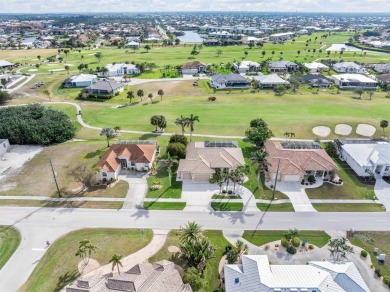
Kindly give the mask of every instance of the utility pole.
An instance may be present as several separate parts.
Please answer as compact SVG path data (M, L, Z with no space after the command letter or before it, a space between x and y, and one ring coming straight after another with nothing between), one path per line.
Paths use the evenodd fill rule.
M277 169L275 180L274 187L273 186L272 200L274 200L275 193L276 187L278 176L279 168L280 164L280 160L279 158Z
M56 186L59 197L62 197L61 194L58 184L57 180L57 176L54 170L54 169L51 159L50 162L51 168L53 175Z

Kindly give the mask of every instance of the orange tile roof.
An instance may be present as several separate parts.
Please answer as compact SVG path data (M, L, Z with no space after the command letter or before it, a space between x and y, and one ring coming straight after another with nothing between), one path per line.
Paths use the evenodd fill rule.
M150 144L114 144L106 151L97 164L97 167L106 170L110 172L114 172L120 165L120 161L119 156L123 156L127 157L129 161L134 161L137 163L148 163L152 162L153 156L156 150L156 145Z
M322 149L284 149L280 142L266 142L265 145L266 152L270 155L266 158L269 165L269 171L272 173L276 173L279 161L280 161L279 170L281 174L293 175L298 174L303 175L309 170L313 171L317 170L328 171L337 171L339 168L329 155Z

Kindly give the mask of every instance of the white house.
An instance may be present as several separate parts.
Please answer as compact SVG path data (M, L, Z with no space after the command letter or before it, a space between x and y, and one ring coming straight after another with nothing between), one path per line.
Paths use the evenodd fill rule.
M372 66L375 71L379 73L390 73L390 63L386 63L388 64L373 64Z
M270 62L268 65L268 71L273 74L274 73L282 73L293 72L297 70L299 66L296 63L288 61L273 61L275 62Z
M260 88L273 88L277 85L283 85L288 86L290 83L282 78L275 74L270 74L272 75L267 75L255 76L253 77L253 81L257 81Z
M367 139L339 139L337 141L339 152L341 157L355 172L358 176L367 177L373 174L380 177L386 176L390 176L390 144L386 141L382 141Z
M217 74L210 77L210 86L217 89L245 89L250 87L250 83L249 82L246 78L238 74L230 73L228 74Z
M358 74L340 74L338 75L332 75L332 78L337 86L341 89L357 89L355 88L370 89L375 90L377 87L378 82L364 75Z
M289 39L293 37L294 35L294 33L292 32L287 32L285 33L281 33L273 34L269 36L269 41L281 41Z
M320 72L329 71L329 67L321 63L316 62L312 62L310 63L303 63L303 65L307 70L310 73L315 73Z
M9 62L5 60L0 60L0 69L13 69L11 68L15 65L14 64Z
M353 62L339 62L341 63L336 63L333 65L333 69L337 72L342 73L365 73L366 71L363 67Z
M140 70L137 66L133 64L128 64L120 63L118 64L109 64L105 67L108 71L105 73L100 73L101 76L111 77L115 77L133 74L141 74Z
M126 47L130 48L134 48L138 49L140 47L140 43L135 41L129 41L126 45Z
M149 171L157 154L157 143L154 141L118 141L118 144L114 144L106 151L97 164L97 167L100 169L99 174L99 179L102 181L116 180L121 170L128 170L133 169L139 171Z
M70 87L86 87L95 83L98 81L98 77L96 75L88 74L78 74L80 75L76 75L69 78L64 81L63 86L67 88Z
M267 255L242 255L242 264L224 265L225 287L226 292L253 292L257 291L278 292L351 292L368 292L370 291L353 262L347 262L339 263L327 261L313 261L303 265L271 265Z
M1 156L7 152L10 148L10 144L8 139L0 139L0 156Z
M249 61L249 60L247 61L237 62L233 64L234 68L237 73L244 73L255 72L260 71L261 67L262 66L258 63L253 61Z

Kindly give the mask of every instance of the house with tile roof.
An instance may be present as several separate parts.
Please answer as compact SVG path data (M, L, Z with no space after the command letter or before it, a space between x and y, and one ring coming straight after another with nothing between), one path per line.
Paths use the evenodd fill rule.
M157 143L154 141L118 141L118 144L113 144L102 156L96 166L99 168L99 172L98 176L101 181L108 181L117 179L117 178L121 171L131 170L142 171L149 171L157 154Z
M183 284L181 277L173 262L164 260L154 264L146 263L137 264L127 271L123 273L119 274L110 273L102 275L96 275L86 278L81 278L74 284L66 287L66 292L88 292L117 291L140 292L192 292L192 287L188 284Z
M337 172L339 168L329 155L316 143L300 144L299 147L293 142L287 142L269 141L265 143L265 149L268 154L267 160L268 164L268 174L271 179L275 180L277 171L279 164L278 177L278 181L292 181L299 182L308 177L312 176L324 178L328 174Z
M267 255L243 255L241 258L242 264L224 265L225 287L226 292L267 292L271 291L278 292L284 291L297 292L369 292L369 289L353 262L346 262L340 263L336 262L324 261L319 262L313 261L303 265L271 265Z
M192 61L194 62L189 62L182 65L182 70L181 68L182 74L193 74L204 73L207 67L208 66L198 61Z
M201 181L207 181L212 178L217 169L224 171L229 171L234 170L239 166L244 166L245 163L241 149L237 146L237 142L233 141L207 141L203 142L197 142L189 143L187 147L186 158L180 160L177 172L177 180L180 181L187 179Z

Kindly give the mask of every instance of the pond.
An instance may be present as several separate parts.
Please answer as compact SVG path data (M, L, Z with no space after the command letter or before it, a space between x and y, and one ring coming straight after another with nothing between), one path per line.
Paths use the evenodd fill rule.
M203 41L203 37L195 31L184 31L184 34L185 35L176 37L179 39L181 43L202 43Z

